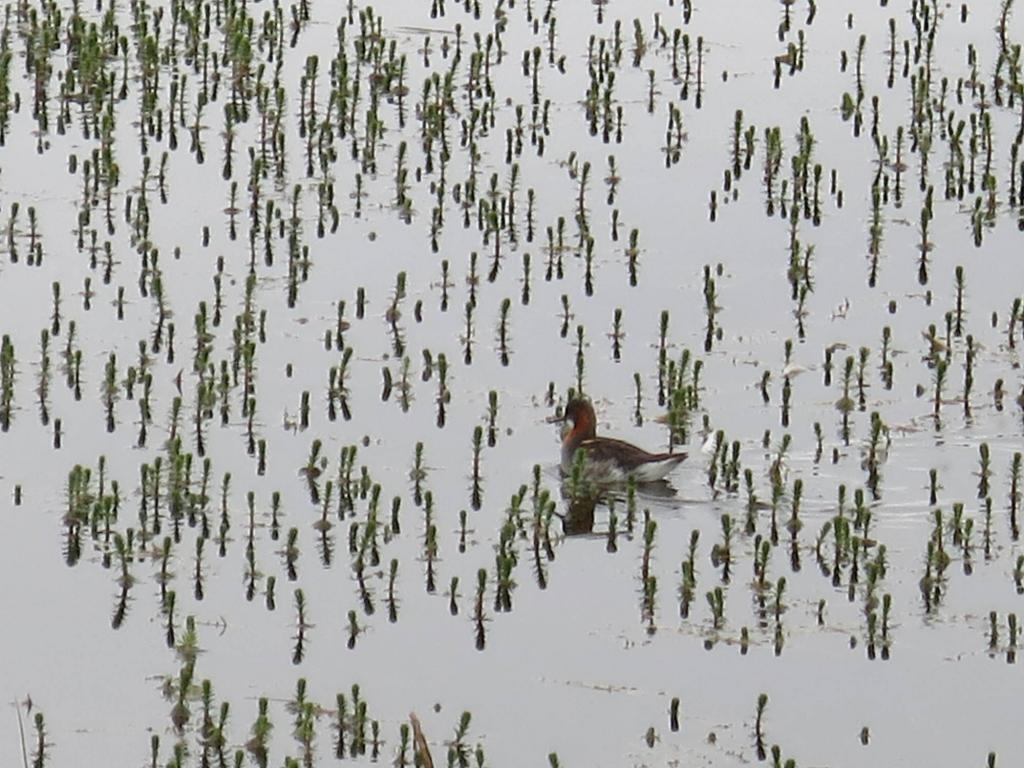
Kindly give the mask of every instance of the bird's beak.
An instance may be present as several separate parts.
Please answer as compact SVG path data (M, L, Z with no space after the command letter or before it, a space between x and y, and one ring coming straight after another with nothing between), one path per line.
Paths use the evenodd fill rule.
M564 415L553 415L546 418L544 422L551 424L560 423L564 423L566 419Z

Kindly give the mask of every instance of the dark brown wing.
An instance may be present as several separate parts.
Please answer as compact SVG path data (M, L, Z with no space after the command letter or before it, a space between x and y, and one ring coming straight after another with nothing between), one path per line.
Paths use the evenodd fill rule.
M613 462L618 464L628 471L644 464L669 460L674 460L678 463L687 457L687 453L651 453L625 441L612 438L600 437L583 441L579 446L587 452L588 460L598 463Z

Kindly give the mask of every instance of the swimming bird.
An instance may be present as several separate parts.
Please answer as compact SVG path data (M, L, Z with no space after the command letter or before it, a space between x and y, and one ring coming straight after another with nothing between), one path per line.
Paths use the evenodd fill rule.
M639 482L650 482L660 480L687 458L687 453L651 453L625 441L596 435L596 416L592 405L588 399L578 397L571 400L566 406L563 417L551 419L557 422L572 422L572 428L564 437L561 456L561 470L566 475L571 474L578 452L583 451L585 457L584 470L588 478L599 481L610 482L622 481L632 477Z

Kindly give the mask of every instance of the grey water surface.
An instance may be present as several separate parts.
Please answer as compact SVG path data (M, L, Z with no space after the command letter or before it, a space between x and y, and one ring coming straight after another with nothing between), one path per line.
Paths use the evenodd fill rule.
M1010 765L1024 749L1016 711L1023 554L1017 531L1022 434L1022 211L1020 25L1013 3L486 0L87 2L7 2L0 41L0 331L10 343L0 386L11 413L0 437L1 582L0 693L10 705L0 737L0 764L97 765L261 764L255 729L261 696L268 700L267 765L414 764L402 732L416 712L436 765L725 766L792 761L797 765ZM597 408L599 433L691 455L666 485L587 494L559 475L559 429L546 421L580 384ZM478 491L474 499L474 429L480 428ZM687 558L697 535L686 610Z

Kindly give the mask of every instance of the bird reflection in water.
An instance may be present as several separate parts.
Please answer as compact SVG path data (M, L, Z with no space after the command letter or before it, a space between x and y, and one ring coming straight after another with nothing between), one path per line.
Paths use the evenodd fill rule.
M592 486L574 489L570 478L565 478L560 489L564 505L561 517L564 536L581 536L595 533L595 512L599 504L609 510L628 509L628 488L622 485L603 487ZM660 501L676 498L677 492L673 485L665 480L636 484L635 500L650 499Z

